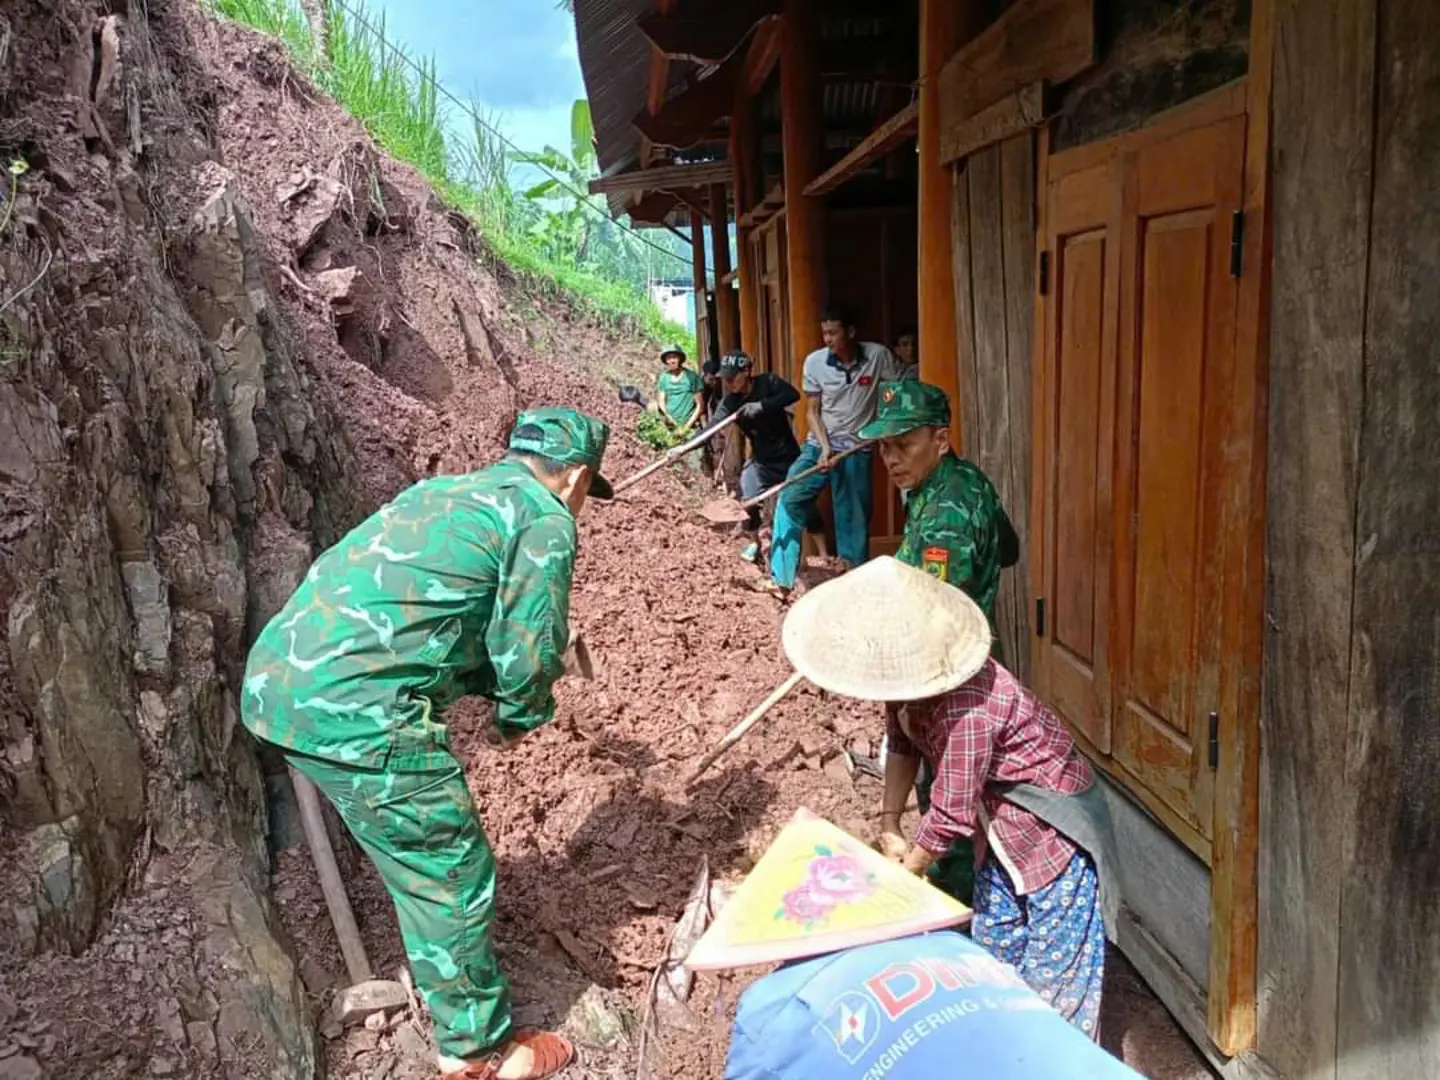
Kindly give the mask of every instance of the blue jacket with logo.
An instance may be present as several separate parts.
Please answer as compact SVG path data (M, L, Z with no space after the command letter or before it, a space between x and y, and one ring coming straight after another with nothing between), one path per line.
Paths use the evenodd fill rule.
M724 1080L929 1080L962 1075L997 1080L1141 1080L1138 1074L1103 1050L1049 1007L1016 973L959 932L938 932L879 943L790 964L752 984L739 1001Z

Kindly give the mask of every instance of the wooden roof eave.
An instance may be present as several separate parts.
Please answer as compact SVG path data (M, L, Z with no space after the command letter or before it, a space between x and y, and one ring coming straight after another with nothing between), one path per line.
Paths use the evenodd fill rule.
M591 180L588 186L589 194L641 194L654 191L681 191L694 188L704 188L715 183L729 183L732 173L731 164L726 161L662 166L645 169L634 169Z

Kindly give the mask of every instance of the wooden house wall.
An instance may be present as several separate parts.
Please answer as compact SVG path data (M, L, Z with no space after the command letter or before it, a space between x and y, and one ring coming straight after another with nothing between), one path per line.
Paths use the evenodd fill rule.
M1050 149L1057 152L1137 128L1147 120L1244 76L1247 70L1252 0L1095 0L1096 28L1100 58L1095 66L1055 89L1051 100Z
M1440 348L1440 14L1432 0L1282 0L1276 4L1272 161L1274 252L1270 347L1268 490L1264 659L1260 962L1260 1051L1287 1078L1418 1080L1440 1076L1440 669Z
M1099 0L1098 63L1051 93L1052 122L1038 140L1028 132L974 152L955 167L953 231L964 449L995 480L1022 536L1023 573L1008 576L998 612L1002 642L1014 665L1067 715L1100 765L1126 848L1129 909L1121 943L1193 1037L1231 1054L1254 1040L1254 786L1258 704L1242 690L1254 672L1240 643L1258 639L1258 590L1243 591L1248 538L1259 530L1247 504L1256 444L1255 308L1262 290L1256 257L1242 282L1231 270L1232 218L1243 208L1265 158L1249 146L1251 91L1245 82L1251 5L1220 0L1174 5L1141 0Z
M953 175L952 243L958 343L961 452L984 470L994 483L1018 535L1028 542L1031 491L1031 380L1035 282L1036 179L1034 134L1027 132L973 153ZM1023 541L1019 564L1003 575L995 609L1003 659L1024 680L1029 682L1031 633L1028 543Z

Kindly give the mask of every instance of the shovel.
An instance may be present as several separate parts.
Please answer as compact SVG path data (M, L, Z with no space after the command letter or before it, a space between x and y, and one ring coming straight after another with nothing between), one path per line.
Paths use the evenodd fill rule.
M741 502L731 499L713 499L700 508L700 514L709 522L719 525L737 523L746 519L748 510L760 504L794 483L815 475L824 469L818 464L784 480L756 496ZM831 456L830 467L840 460L860 450L868 448L870 444L863 443Z
M686 442L667 451L661 458L628 477L614 484L612 489L616 495L629 488L656 472L706 443L716 435L735 422L740 417L738 413L728 416L717 424L707 428Z
M794 672L772 692L763 702L730 730L713 749L703 757L686 780L686 787L690 786L713 765L715 761L741 739L777 704L800 684L805 678L798 672Z

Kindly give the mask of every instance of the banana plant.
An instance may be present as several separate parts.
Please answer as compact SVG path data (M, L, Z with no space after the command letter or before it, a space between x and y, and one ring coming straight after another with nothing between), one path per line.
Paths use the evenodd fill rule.
M554 257L572 259L581 266L586 263L597 218L590 196L584 194L586 186L598 169L589 102L580 98L574 102L571 112L571 143L569 155L548 144L539 152L517 152L512 156L517 163L534 166L549 174L523 193L525 198L540 205L545 211L532 226L532 234Z

